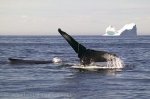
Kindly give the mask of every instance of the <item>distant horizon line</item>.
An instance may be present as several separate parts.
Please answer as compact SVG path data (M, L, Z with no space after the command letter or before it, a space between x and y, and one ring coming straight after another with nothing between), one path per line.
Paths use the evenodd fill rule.
M10 35L12 34L9 35L5 34L7 35L3 34L0 34L0 36L59 36L59 34L51 34L53 35L49 34L47 34L43 35L45 34L41 35L42 34L35 35L29 34L31 35L26 34L28 35L23 34L19 35L20 34L14 35L16 34ZM91 34L93 35L89 34L82 35L78 34L70 34L73 36L102 36L104 35L95 34ZM150 36L150 34L143 34L141 35L136 35L139 36ZM106 37L120 37L118 36L103 36ZM123 37L122 35L121 37Z

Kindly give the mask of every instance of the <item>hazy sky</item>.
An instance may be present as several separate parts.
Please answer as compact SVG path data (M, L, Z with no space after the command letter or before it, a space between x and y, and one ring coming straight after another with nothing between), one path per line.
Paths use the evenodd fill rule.
M31 35L59 35L57 31L58 28L62 28L62 29L70 34L79 35L94 35L92 34L99 35L104 34L107 26L112 25L116 27L116 29L120 29L125 24L134 22L137 26L139 36L140 35L150 35L150 0L0 0L0 35Z

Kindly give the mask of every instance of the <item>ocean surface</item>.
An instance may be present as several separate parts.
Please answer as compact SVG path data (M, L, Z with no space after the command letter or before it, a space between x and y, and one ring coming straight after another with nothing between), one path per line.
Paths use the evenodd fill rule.
M79 64L79 60L76 53L74 51L64 39L63 37L59 36L0 36L0 99L149 99L150 97L150 36L140 36L132 38L114 37L87 36L73 36L76 40L88 48L98 50L102 50L116 53L123 60L125 64L125 68L120 71L115 71L111 70L107 71L81 71L71 68L71 64ZM9 57L14 58L26 58L36 60L51 60L55 57L59 57L63 60L63 64L55 64L51 63L47 64L11 64L8 60Z

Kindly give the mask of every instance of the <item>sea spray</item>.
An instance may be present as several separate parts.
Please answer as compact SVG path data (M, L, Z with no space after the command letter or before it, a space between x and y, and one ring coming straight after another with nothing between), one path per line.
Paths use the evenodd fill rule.
M124 68L124 65L125 67L123 60L122 62L121 58L118 57L113 55L107 54L106 53L104 57L108 58L107 59L107 61L105 62L95 62L91 60L91 64L87 65L77 64L75 64L71 67L78 69L92 70L96 70L109 69L120 69Z
M105 66L112 68L123 68L124 67L124 63L122 59L121 61L121 58L117 57L116 56L107 54L107 60L106 64L108 64Z

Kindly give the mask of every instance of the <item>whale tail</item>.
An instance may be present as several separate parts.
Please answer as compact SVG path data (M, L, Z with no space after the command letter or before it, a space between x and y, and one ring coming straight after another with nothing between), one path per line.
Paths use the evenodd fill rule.
M119 57L116 55L116 54L104 51L98 51L90 49L86 49L84 46L79 43L73 38L65 32L60 29L58 29L58 31L66 40L78 55L78 56L80 59L80 63L83 65L88 65L94 62L106 62L115 60L115 59Z
M86 50L86 48L82 45L79 43L69 35L65 32L63 31L59 28L58 31L66 40L74 50L78 55L78 56L80 59L82 55Z

